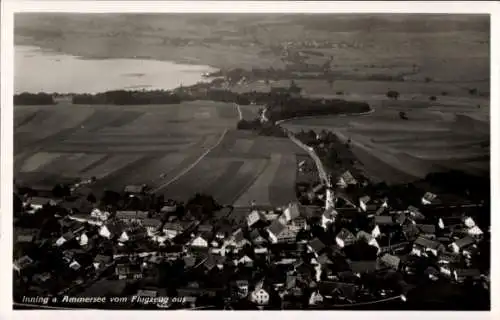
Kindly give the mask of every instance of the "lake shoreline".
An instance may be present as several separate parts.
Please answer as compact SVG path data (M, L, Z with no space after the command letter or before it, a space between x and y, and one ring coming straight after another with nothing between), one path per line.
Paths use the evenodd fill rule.
M31 45L15 45L15 93L34 92L83 94L119 90L174 90L183 86L189 86L208 81L206 75L219 70L207 65L182 63L178 61L166 60L147 59L137 57L131 58L92 58L85 56L68 54L48 48ZM34 72L48 75L43 83L36 82L30 75Z

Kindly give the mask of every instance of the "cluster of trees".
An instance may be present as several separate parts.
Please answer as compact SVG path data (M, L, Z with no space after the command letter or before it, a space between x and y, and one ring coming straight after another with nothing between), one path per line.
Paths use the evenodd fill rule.
M398 94L400 93L394 90L389 90L386 94L386 96L390 99L396 100L398 99L400 94Z
M43 93L35 93L37 94L29 93L20 93L22 94L18 94L14 95L14 97L13 101L14 105L50 105L55 104L54 98L51 94Z
M151 91L136 91L116 90L114 91L108 91L103 93L91 94L78 94L73 96L72 101L73 104L103 104L126 105L158 104L176 104L182 102L178 95L168 91L159 90Z
M243 119L238 122L237 127L238 130L251 130L255 131L260 135L266 136L283 137L287 137L286 132L282 128L271 123L264 123L266 124L261 123L259 119L249 120L245 120Z
M368 103L362 102L349 101L338 99L333 99L329 100L323 99L308 99L300 97L298 98L288 97L284 99L278 99L272 104L270 106L269 118L274 121L279 120L297 117L323 115L349 113L361 113L370 111L370 107Z

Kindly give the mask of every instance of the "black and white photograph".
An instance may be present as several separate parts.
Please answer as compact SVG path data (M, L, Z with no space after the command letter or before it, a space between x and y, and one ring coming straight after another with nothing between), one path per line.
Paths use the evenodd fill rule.
M13 12L12 181L2 181L12 195L12 219L12 256L3 255L5 272L12 274L12 308L16 310L208 310L489 311L491 307L491 222L490 153L491 14L317 12L313 13L241 12L35 12Z

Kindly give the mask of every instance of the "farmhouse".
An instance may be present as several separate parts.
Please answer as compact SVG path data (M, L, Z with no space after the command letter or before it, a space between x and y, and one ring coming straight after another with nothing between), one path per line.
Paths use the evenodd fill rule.
M124 189L124 191L126 194L137 195L144 194L147 189L147 185L127 185Z
M337 245L341 248L343 248L346 246L348 246L355 243L356 239L355 235L353 234L348 230L344 228L337 234L335 241L336 240Z
M33 266L34 262L29 256L26 255L14 261L13 266L14 270L19 273L20 273L30 267Z
M273 243L277 243L278 241L279 236L284 232L285 232L286 226L283 224L278 220L274 220L268 228L267 230L271 241Z
M262 213L257 210L252 210L250 213L246 218L248 227L252 227L258 225L258 224L263 222L266 220Z
M116 212L116 219L117 219L125 223L131 223L136 222L141 223L143 219L149 218L148 217L148 212L142 211L136 210L138 211L131 211L121 210Z
M457 253L462 253L467 254L467 250L475 244L475 239L470 236L466 236L466 237L460 239L452 243L450 246L454 253L459 254Z
M412 253L418 256L425 255L426 255L427 252L431 252L434 256L436 256L445 249L443 245L439 242L430 240L426 238L422 237L420 237L415 240L414 245L412 251Z

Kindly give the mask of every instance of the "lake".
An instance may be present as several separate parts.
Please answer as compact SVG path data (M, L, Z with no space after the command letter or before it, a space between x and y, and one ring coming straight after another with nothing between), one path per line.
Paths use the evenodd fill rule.
M178 64L173 62L141 59L84 59L80 57L48 51L35 46L15 46L14 89L16 93L24 92L93 93L119 89L134 90L172 89L182 85L187 86L195 84L200 81L204 81L202 74L217 70L209 66Z

